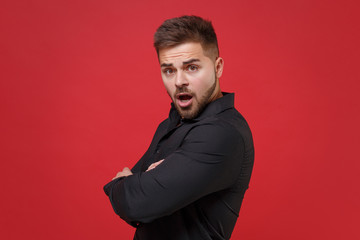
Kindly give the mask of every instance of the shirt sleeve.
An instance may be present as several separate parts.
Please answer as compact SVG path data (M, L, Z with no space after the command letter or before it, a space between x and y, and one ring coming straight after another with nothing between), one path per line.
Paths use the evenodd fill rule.
M209 123L195 127L188 133L180 147L166 158L161 164L154 169L147 172L140 172L113 183L108 191L111 202L115 212L123 219L129 223L147 223L161 217L169 215L208 194L228 188L234 184L239 175L244 152L244 143L240 133L228 125L216 123Z

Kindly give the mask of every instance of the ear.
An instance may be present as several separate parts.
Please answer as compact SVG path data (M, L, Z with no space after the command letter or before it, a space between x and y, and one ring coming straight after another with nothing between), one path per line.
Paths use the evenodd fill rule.
M220 57L218 57L215 62L215 67L216 77L219 78L222 76L223 69L224 65L224 60Z

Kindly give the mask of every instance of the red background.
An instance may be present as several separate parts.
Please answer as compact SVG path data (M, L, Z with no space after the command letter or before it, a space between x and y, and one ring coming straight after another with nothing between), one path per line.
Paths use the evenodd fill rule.
M133 166L147 148L158 123L167 117L170 102L163 88L155 51L152 46L153 33L163 20L185 14L195 14L212 20L218 35L221 55L226 63L221 83L222 90L236 93L236 107L247 119L252 129L256 148L254 173L232 239L360 239L359 224L359 109L359 6L358 1L283 0L265 1L248 0L230 1L142 1L56 0L18 1L2 0L0 10L0 103L1 108L0 129L1 170L0 239L131 239L134 229L123 222L114 214L102 188L124 166Z

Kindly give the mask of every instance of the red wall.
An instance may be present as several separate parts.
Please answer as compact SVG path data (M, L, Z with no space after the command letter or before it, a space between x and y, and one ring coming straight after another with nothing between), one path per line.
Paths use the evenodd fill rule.
M360 239L360 234L356 228L359 224L359 106L359 1L282 0L268 1L241 0L227 1L138 1L60 0L14 1L1 1L0 14L0 104L1 108L0 129L0 166L1 172L0 239L131 239L134 229L124 223L114 214L101 187L125 166L132 166L147 148L158 123L167 116L170 102L163 88L155 52L152 46L152 37L155 30L165 19L186 14L196 14L212 20L218 35L221 55L225 61L225 70L221 82L222 90L236 93L236 106L249 122L253 132L256 152L254 173L232 239L274 239L278 240L329 239Z

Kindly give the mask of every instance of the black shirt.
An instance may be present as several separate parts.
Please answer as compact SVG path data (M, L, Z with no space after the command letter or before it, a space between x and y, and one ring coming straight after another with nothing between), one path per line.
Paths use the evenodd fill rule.
M234 94L224 93L224 96L210 103L196 119L182 121L173 105L170 111L169 118L162 122L159 126L148 150L132 169L133 175L112 181L104 187L104 191L109 197L115 213L127 222L137 228L134 239L139 240L166 240L229 239L234 228L245 192L248 187L253 166L254 156L253 140L249 127L245 120L234 107ZM162 163L152 170L145 172L151 164L165 158Z

